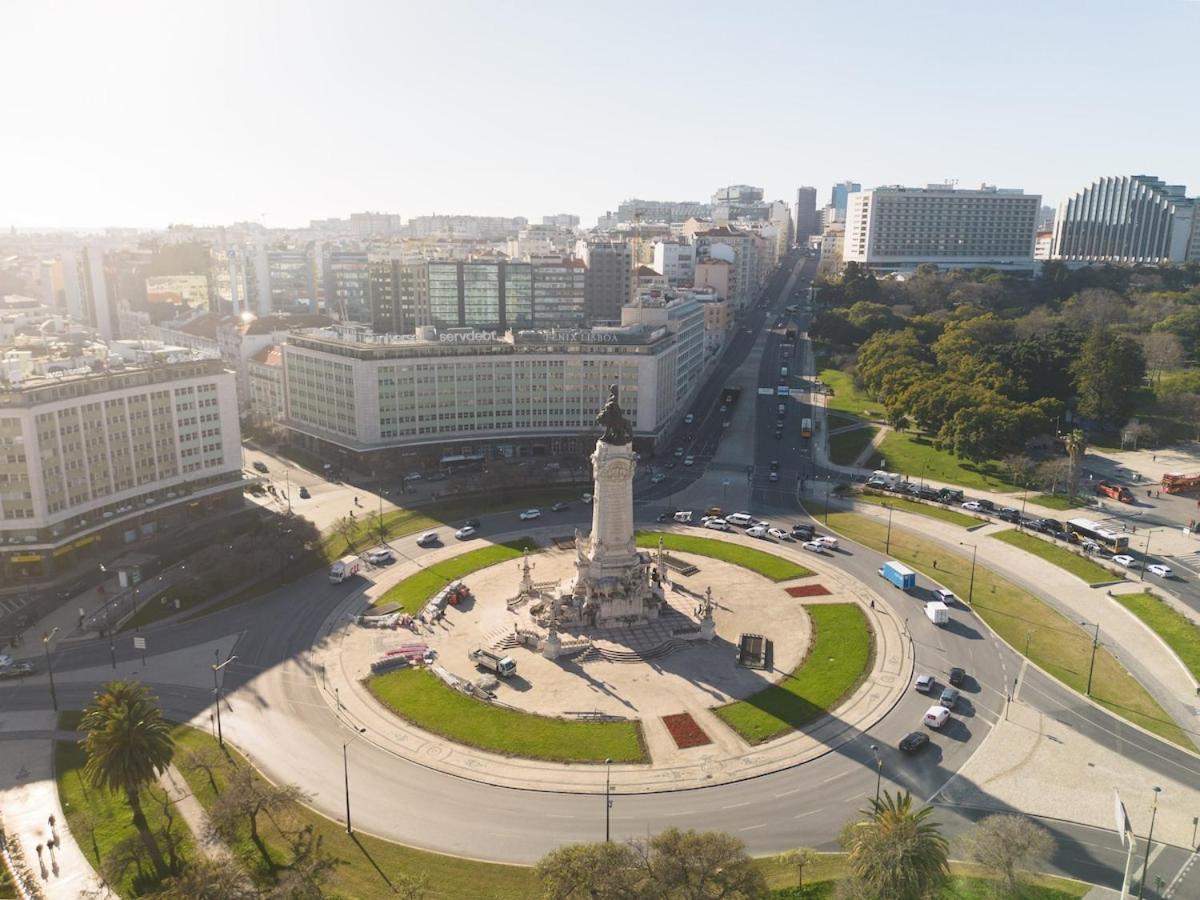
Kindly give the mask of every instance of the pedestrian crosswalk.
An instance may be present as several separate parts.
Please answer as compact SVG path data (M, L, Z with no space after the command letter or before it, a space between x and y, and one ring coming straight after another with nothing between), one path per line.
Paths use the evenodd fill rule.
M1200 574L1200 550L1179 555L1172 557L1173 561L1194 572Z

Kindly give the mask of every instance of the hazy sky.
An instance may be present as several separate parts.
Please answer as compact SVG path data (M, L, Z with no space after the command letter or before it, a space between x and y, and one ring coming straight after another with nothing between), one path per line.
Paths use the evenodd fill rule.
M262 218L275 227L367 209L403 214L582 215L585 225L626 197L704 200L721 184L749 182L790 203L799 184L816 185L823 203L832 182L997 184L1041 193L1049 204L1101 174L1151 173L1200 193L1200 69L1197 65L1200 3L1180 0L822 2L432 2L61 2L0 0L0 226L203 224Z

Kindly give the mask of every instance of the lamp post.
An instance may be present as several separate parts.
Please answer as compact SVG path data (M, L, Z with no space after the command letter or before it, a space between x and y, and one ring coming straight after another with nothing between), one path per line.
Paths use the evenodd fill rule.
M977 553L978 544L971 544L973 549L970 575L969 579L968 600L969 606L973 601L973 586L975 578L975 574ZM961 546L966 546L966 542L959 542Z
M1152 844L1153 833L1156 817L1158 796L1162 788L1156 785L1153 789L1154 793L1154 800L1152 810L1152 817L1147 842L1142 873L1139 885L1139 900L1143 899L1149 857Z
M870 748L875 755L875 759L877 771L877 776L875 794L875 802L878 803L880 795L881 781L882 760L879 755L877 745L872 744Z
M892 524L893 507L885 503L884 505L888 511L888 523L885 544L885 555L890 555L890 536Z
M1146 545L1139 572L1139 581L1144 581L1145 574L1147 563L1148 564L1150 540L1153 529L1148 529L1146 535Z
M831 483L826 482L824 513L824 524L828 526L830 484Z
M55 626L52 630L43 637L43 641L49 679L49 684L53 707L54 711L58 711L56 691L53 675L52 664L49 647L50 642L59 630L59 626Z
M227 658L224 662L211 665L213 675L214 687L214 699L216 714L217 733L219 746L223 748L223 735L221 725L220 692L217 673L230 663L236 660L238 657L234 655ZM219 659L219 648L214 652Z
M612 803L611 796L611 758L605 758L606 772L605 797L605 842L611 842L611 831L610 824Z
M348 834L353 834L352 828L351 817L350 797L348 775L348 746L354 739L343 743L343 754L344 774L346 817L346 830ZM355 729L358 734L366 733L366 726Z
M1090 697L1090 690L1092 685L1096 652L1099 641L1099 635L1100 627L1098 621L1095 625L1095 633L1092 644L1092 649L1087 686L1086 691L1086 695ZM1081 621L1081 625L1086 627L1089 623Z

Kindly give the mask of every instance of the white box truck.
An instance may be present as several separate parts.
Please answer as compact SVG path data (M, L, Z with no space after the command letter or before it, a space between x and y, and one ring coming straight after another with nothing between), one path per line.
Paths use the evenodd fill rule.
M498 677L507 678L516 673L516 663L510 656L499 654L484 648L479 648L470 652L469 657L480 667L493 671Z
M932 601L925 604L925 613L928 619L934 624L939 626L943 626L947 624L949 620L949 613L947 605L939 601Z
M329 579L332 584L339 584L351 577L359 573L362 565L362 560L356 556L347 556L332 564L329 570Z

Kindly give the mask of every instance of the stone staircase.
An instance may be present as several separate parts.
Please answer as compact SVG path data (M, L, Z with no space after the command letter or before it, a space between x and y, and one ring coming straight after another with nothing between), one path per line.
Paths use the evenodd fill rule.
M578 661L583 663L601 660L614 663L641 663L649 660L660 659L692 646L692 642L684 640L671 639L646 650L615 650L593 644L589 649L579 656Z

